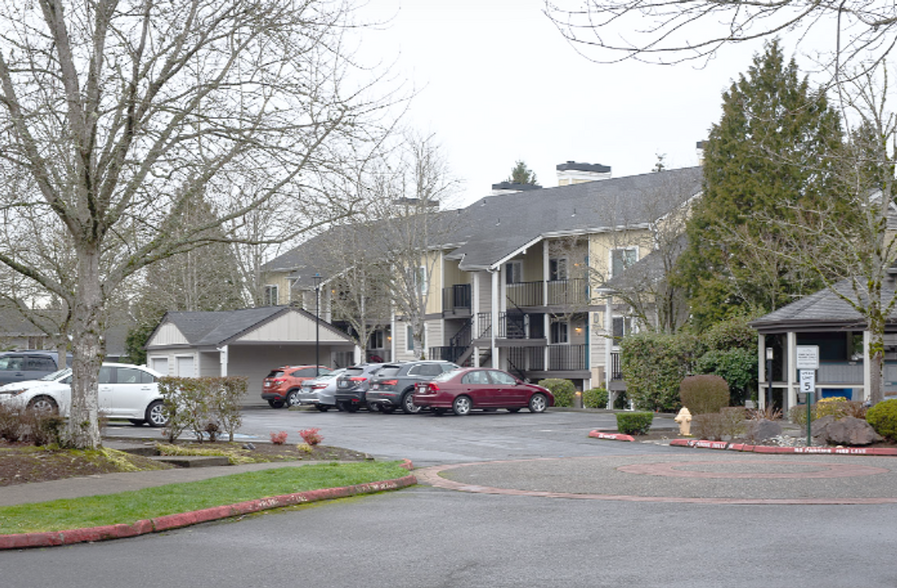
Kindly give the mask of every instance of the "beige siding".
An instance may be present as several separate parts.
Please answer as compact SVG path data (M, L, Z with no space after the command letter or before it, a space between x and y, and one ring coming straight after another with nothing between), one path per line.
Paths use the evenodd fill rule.
M441 271L442 261L442 254L439 252L430 252L427 257L427 276L428 282L425 314L430 314L441 313L442 309L442 298L443 276Z
M294 312L290 312L240 337L237 342L269 342L292 341L315 341L316 337L315 321ZM344 342L345 338L322 327L320 331L320 341L337 342Z
M176 326L171 323L164 323L158 330L152 338L148 341L147 346L160 346L181 345L188 344L187 340Z
M491 312L492 300L491 292L492 278L491 274L487 272L479 272L479 308L475 309L474 312L485 313Z

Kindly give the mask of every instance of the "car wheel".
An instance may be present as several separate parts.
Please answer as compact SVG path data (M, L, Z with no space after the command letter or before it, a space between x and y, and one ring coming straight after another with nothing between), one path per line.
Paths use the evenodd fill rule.
M547 409L548 405L548 401L545 395L540 393L535 393L530 399L529 404L529 408L530 412L535 413L542 413Z
M320 404L316 405L317 409L321 412L326 412L332 407L329 405L323 405Z
M58 414L58 406L55 400L48 396L41 395L34 398L27 405L28 409L40 412L46 412L52 414Z
M134 426L138 426L139 427L144 425L146 421L139 419L129 419L129 420Z
M347 403L343 401L340 401L336 403L336 407L338 411L343 412L343 411L347 411Z
M452 408L454 414L458 416L465 416L469 414L471 410L472 406L471 399L466 396L459 396L453 401Z
M372 412L380 412L381 408L379 404L377 403L367 403L366 405L369 411Z
M301 391L294 389L288 392L286 396L286 406L290 407L300 406L299 392Z
M350 413L356 413L359 409L359 408L358 404L351 402L348 402L344 403L344 410Z
M391 414L395 412L395 407L391 405L387 406L385 405L381 405L380 408L381 412L385 413L386 414Z
M147 408L145 413L146 421L151 427L162 427L168 425L168 419L165 414L163 401L159 400L151 402Z
M518 413L520 410L520 408L509 408L507 409L509 413Z
M415 414L421 412L421 407L414 404L413 399L413 390L406 392L401 401L401 405L404 413L407 414Z
M283 400L277 399L269 399L268 402L271 408L275 408L276 409L280 408L284 406L284 404Z

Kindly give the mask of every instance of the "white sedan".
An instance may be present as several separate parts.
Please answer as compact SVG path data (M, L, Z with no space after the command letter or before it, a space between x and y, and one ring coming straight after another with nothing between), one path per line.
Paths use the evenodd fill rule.
M105 417L113 419L127 419L137 426L146 423L154 427L162 427L168 423L163 410L163 400L158 387L158 379L162 374L145 367L128 364L104 363L100 369L98 392L99 410ZM46 376L42 379L13 383L0 387L0 402L15 406L57 412L64 417L68 416L71 403L71 369L65 369Z

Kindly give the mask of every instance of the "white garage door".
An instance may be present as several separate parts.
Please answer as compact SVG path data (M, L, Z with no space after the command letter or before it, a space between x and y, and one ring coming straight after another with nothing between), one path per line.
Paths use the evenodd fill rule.
M190 356L188 357L176 357L176 376L181 377L195 377L194 366L194 358Z
M157 357L155 358L151 358L151 363L150 368L164 375L168 376L168 358L164 357Z

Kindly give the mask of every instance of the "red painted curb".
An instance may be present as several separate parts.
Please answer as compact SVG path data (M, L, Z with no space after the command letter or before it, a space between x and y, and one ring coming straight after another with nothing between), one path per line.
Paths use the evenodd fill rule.
M759 453L760 454L814 454L837 455L897 456L897 449L891 448L874 448L852 447L845 448L837 447L787 447L752 445L741 443L731 444L720 441L676 439L670 441L671 446L704 448L709 449L726 449L734 451Z
M46 547L124 538L189 526L195 524L247 514L280 507L391 490L395 490L418 484L415 475L410 474L401 478L342 487L315 490L248 501L241 503L210 508L192 512L168 515L148 520L137 521L133 524L121 524L53 532L0 535L0 550L39 547ZM401 466L409 470L414 468L408 459Z
M622 434L618 434L604 433L596 430L592 430L588 436L592 438L621 441L634 442L635 440L633 436Z

